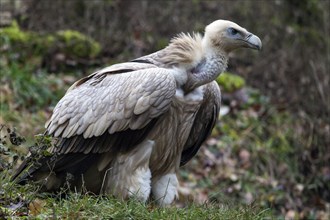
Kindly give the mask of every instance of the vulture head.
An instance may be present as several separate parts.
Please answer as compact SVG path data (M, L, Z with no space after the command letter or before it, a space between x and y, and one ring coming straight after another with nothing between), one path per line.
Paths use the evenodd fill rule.
M195 34L192 36L188 34L181 34L174 38L172 40L168 47L164 49L163 56L160 61L168 66L176 66L183 70L182 72L187 73L186 75L182 74L178 78L178 84L182 84L185 95L198 87L211 82L217 78L227 67L228 55L231 51L241 48L248 48L260 50L262 46L261 40L255 35L233 22L225 20L217 20L206 26L204 36L199 34Z
M261 40L255 35L249 32L244 28L241 27L235 23L230 21L224 20L217 20L205 27L205 34L203 39L204 47L206 48L210 48L228 53L236 49L241 48L248 48L260 50L262 46Z

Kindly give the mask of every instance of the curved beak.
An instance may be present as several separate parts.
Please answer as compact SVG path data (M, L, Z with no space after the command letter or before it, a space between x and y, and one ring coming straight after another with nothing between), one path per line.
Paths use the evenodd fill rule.
M262 46L262 43L259 37L250 33L246 38L245 41L247 44L246 46L253 49L261 50Z

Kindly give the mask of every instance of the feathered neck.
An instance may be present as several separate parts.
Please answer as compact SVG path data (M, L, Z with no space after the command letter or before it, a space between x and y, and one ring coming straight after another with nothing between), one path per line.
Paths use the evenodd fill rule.
M203 57L202 37L200 34L194 33L193 35L181 33L172 39L169 44L164 50L163 56L161 56L161 62L166 65L173 66L181 66L192 67L197 65Z
M212 47L207 38L205 39L199 34L190 35L181 33L176 37L172 39L170 43L159 55L159 61L167 67L177 67L184 71L175 71L175 77L179 87L182 87L185 93L188 93L200 86L212 82L219 74L225 70L227 66L228 54L221 49Z

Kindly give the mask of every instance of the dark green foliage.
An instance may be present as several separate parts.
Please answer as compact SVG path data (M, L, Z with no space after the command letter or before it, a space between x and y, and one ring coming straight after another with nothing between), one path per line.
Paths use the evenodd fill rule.
M0 124L0 172L10 169L12 169L14 165L17 161L19 157L19 155L14 150L15 147L19 146L23 143L25 142L25 138L19 135L16 131L16 129L11 129L7 127L4 125Z

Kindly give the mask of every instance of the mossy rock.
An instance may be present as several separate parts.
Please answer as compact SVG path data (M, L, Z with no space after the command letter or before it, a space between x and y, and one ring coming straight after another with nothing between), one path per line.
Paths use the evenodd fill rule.
M224 92L226 92L230 93L238 90L244 87L245 85L245 80L241 77L228 72L223 72L216 80L216 81L221 88L222 88Z
M60 31L55 34L53 39L51 36L48 36L48 41L52 41L53 47L57 47L60 51L66 53L64 54L72 58L93 58L97 56L100 52L100 44L91 38L84 35L79 32L71 30L66 30L64 31Z
M40 65L40 61L42 56L49 50L45 43L43 36L38 34L34 32L25 31L21 30L16 21L14 21L11 26L0 29L0 45L1 45L0 49L1 55L3 55L8 62L28 63L32 65ZM36 59L38 61L35 63ZM31 64L31 60L33 61Z
M1 42L3 46L3 43L8 43L8 41L12 42L13 43L27 43L31 38L29 34L27 32L21 31L16 21L14 21L11 26L3 28L0 29L0 32Z
M3 28L0 29L0 44L2 45L0 50L2 55L6 56L11 60L16 60L18 61L23 60L30 56L33 51L33 46L36 39L36 37L33 33L29 32L22 31L19 27L17 23L14 21L11 26Z
M91 38L76 31L69 30L61 31L51 34L42 34L35 32L25 31L20 28L15 20L10 27L0 28L0 65L5 66L13 63L24 64L28 64L33 69L39 68L41 67L54 72L61 71L65 71L71 68L76 68L78 65L82 67L92 65L94 58L99 55L101 48L98 42L97 42Z
M11 26L5 28L1 28L0 31L0 41L1 45L6 45L10 47L6 49L8 50L15 50L11 52L19 52L21 53L26 52L34 54L40 54L46 50L41 50L39 49L44 47L43 42L42 36L41 36L34 32L24 31L21 30L18 25L16 21L14 21ZM23 51L24 49L28 49L28 51Z

